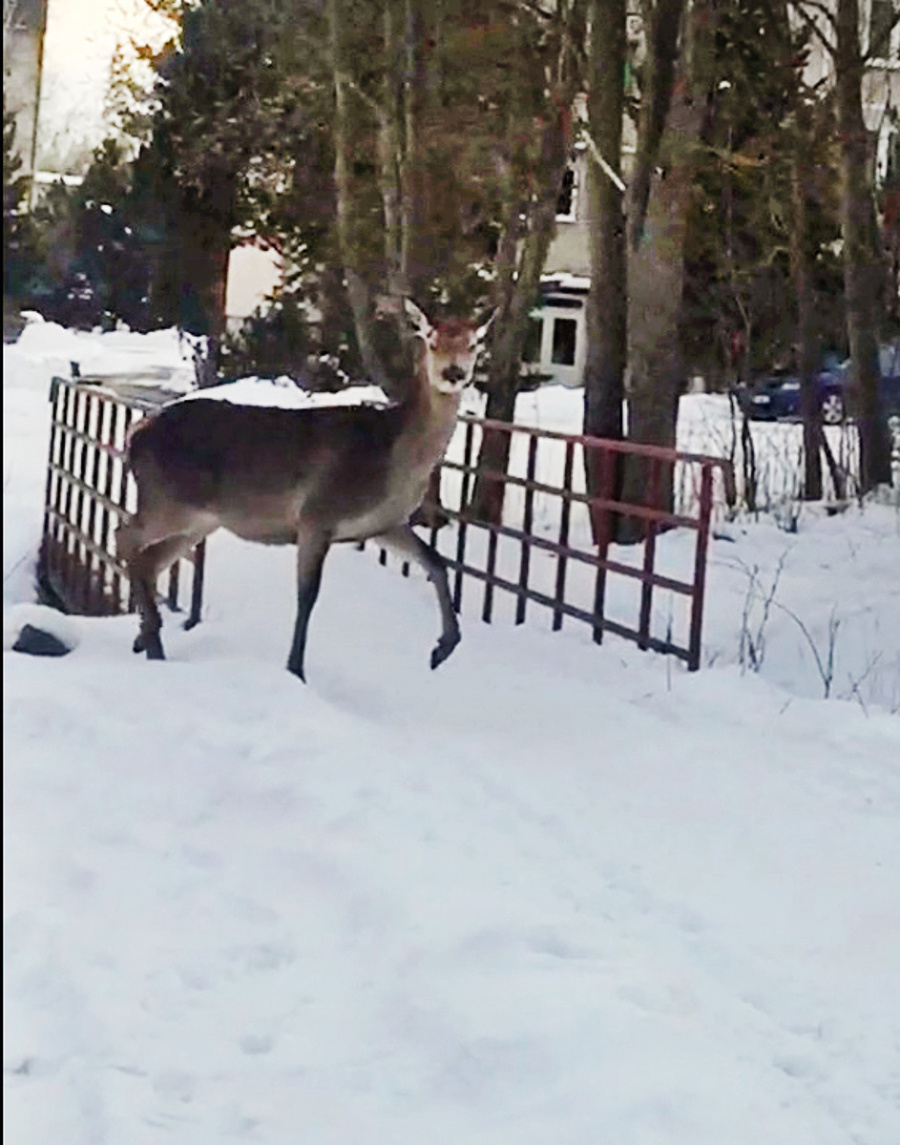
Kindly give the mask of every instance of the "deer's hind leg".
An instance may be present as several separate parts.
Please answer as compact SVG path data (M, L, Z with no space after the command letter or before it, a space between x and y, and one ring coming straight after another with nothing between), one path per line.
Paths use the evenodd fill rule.
M305 683L304 661L309 619L320 589L323 564L331 543L331 535L321 530L300 527L297 538L297 609L293 637L287 665L288 670Z
M135 600L140 618L140 629L133 646L135 652L146 652L148 660L161 660L165 658L160 635L162 620L156 600L156 586L159 575L176 561L190 552L203 536L179 534L139 548L126 558Z

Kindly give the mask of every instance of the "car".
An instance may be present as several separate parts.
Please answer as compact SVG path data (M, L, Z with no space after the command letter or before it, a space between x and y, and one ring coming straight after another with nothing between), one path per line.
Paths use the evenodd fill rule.
M801 418L800 380L794 372L776 371L764 376L738 394L740 404L750 418L757 420L792 420ZM835 355L827 355L814 379L824 424L840 424L847 414L847 388L849 384L849 359L839 363ZM888 415L900 414L900 342L880 347L881 391L883 404Z

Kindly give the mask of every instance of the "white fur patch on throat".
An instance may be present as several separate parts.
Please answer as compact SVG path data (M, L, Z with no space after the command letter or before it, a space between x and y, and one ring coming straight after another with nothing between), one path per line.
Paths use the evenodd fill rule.
M464 389L467 382L459 383L448 382L443 379L438 377L433 380L431 384L439 392L446 395L455 395L459 393Z

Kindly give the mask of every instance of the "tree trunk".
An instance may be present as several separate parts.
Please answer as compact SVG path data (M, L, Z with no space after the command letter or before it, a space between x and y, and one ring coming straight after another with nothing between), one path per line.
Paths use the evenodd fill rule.
M693 182L694 152L703 119L702 101L691 101L683 84L672 101L661 157L663 169L652 176L643 240L629 252L628 338L630 375L628 402L628 440L671 448L675 445L678 401L684 387L684 366L679 333L684 281L684 256L688 207ZM634 457L626 463L622 499L637 505L649 504L653 492L648 485L649 464ZM673 470L667 464L661 472L655 508L671 508L673 501ZM620 523L620 539L634 541L645 535L642 520L624 517Z
M520 380L520 364L524 351L530 312L538 297L541 275L555 230L558 198L571 147L571 116L568 102L561 101L544 127L541 138L541 185L537 195L529 205L527 231L519 252L516 278L507 280L507 291L493 325L488 381L487 417L512 422ZM501 523L504 484L496 478L478 476L476 480L470 510L474 518L492 523ZM511 434L500 431L484 433L477 465L485 471L506 474ZM518 204L513 203L507 219L507 227L519 230ZM508 256L510 244L502 238L497 252Z
M422 0L405 0L404 67L402 97L404 137L400 170L402 221L400 263L401 274L412 297L420 299L435 268L423 264L422 235L423 164L420 126L422 119L426 89L426 73L424 51L426 29Z
M589 158L588 189L590 229L591 286L586 305L587 349L584 373L584 434L618 440L623 436L624 375L627 355L627 273L623 192L595 160ZM591 25L594 30L604 29L602 42L596 30L591 47L591 68L588 104L588 130L600 154L619 177L624 106L624 74L626 54L626 0L592 0ZM600 475L596 456L585 454L587 490L593 495L600 495Z
M335 107L334 124L336 220L337 241L361 359L368 378L392 397L400 397L385 370L375 349L372 311L368 289L357 267L357 250L354 241L351 213L352 194L350 168L349 120L340 0L328 0L327 9Z
M231 170L213 168L207 172L208 185L202 192L188 191L181 200L173 236L177 249L175 260L179 326L190 333L207 336L207 350L198 369L198 384L202 387L216 384L218 377L219 352L226 325L225 309L228 271L237 196L237 177Z
M690 27L684 36L658 155L651 174L645 212L640 220L642 190L638 184L629 194L628 329L628 357L630 372L628 403L628 440L671 448L675 447L678 401L685 382L679 327L684 283L684 255L688 213L698 147L707 112L706 71L711 43L710 6L698 5L692 10ZM621 500L654 508L673 509L673 465L663 464L654 478L654 465L645 459L631 458L626 461ZM645 521L624 517L619 521L618 538L628 543L645 536Z
M649 23L647 55L644 63L636 154L629 189L628 216L628 244L634 249L640 241L651 190L652 175L656 166L674 89L678 56L678 37L686 0L658 0L653 6Z
M383 12L384 69L378 127L378 179L382 198L384 221L385 262L387 293L395 303L398 322L402 311L403 298L409 293L402 272L401 259L403 220L401 214L399 103L400 68L399 61L400 42L397 33L397 19L392 0L385 0Z
M792 220L790 241L792 274L797 305L797 325L798 359L803 430L804 469L803 496L805 500L820 500L822 496L822 475L821 454L823 439L821 405L815 379L818 357L814 328L813 270L810 257L806 188L811 181L805 157L811 134L809 122L803 108L798 108L797 121L792 142L791 175Z
M868 181L869 153L861 99L863 64L859 40L859 0L837 0L835 64L838 126L841 152L843 257L848 335L851 362L850 409L855 416L858 430L860 462L860 492L865 493L882 483L891 484L891 438L881 399L877 340L880 324L882 273L876 241L877 230L872 189Z

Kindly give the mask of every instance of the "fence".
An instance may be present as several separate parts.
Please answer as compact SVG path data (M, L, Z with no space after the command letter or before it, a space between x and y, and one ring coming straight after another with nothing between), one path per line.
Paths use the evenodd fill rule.
M465 584L481 585L480 613L488 623L505 610L514 624L523 624L535 605L557 631L566 619L588 624L597 643L609 632L684 660L690 669L699 668L707 550L717 477L727 487L733 479L729 462L717 458L463 417L441 467L441 507L448 527L430 529L431 543L442 553L451 571L454 604L461 609ZM134 509L134 488L124 462L125 441L133 423L160 402L100 390L86 378L77 383L54 379L53 411L40 577L48 591L68 610L100 615L123 612L131 607L127 572L110 550L115 521ZM509 438L510 463L507 474L479 469L477 455L484 433ZM476 519L470 508L477 481L502 489L503 516L496 525ZM624 464L644 467L642 505L616 500L617 472ZM195 549L187 625L198 622L202 602L204 546ZM640 544L616 546L613 533L622 518L642 523ZM178 563L171 570L166 597L172 608L179 608L183 580ZM661 554L658 538L669 529L680 529L679 544ZM661 509L667 489L674 489L676 511ZM594 474L591 493L585 487L585 466ZM693 549L685 550L684 537L692 537Z
M112 540L118 520L136 508L136 493L124 459L126 439L133 425L161 402L138 396L123 397L86 378L75 382L54 377L50 395L52 409L42 542L37 575L43 595L68 611L92 615L114 615L131 609L130 588L125 568L114 555ZM205 545L200 544L189 559L193 572L190 595L188 627L199 620L202 597ZM178 562L169 570L166 599L172 609L182 609L183 585L182 562Z
M596 643L608 632L638 643L639 647L676 655L692 670L699 668L707 552L717 472L724 500L734 481L730 464L723 459L650 446L605 440L464 416L442 465L441 509L454 527L430 529L430 542L442 553L452 573L453 604L460 610L466 580L481 584L481 619L490 623L498 609L498 593L510 600L508 613L515 624L524 623L531 604L541 607L556 632L567 618L589 625ZM501 522L491 524L473 516L470 507L477 481L503 487ZM509 466L506 474L480 468L477 459L485 433L509 438ZM643 505L617 500L615 491L625 464L643 467ZM659 534L677 528L694 535L694 550L686 555L683 546L665 556L673 568L659 569ZM615 531L622 518L642 522L639 544L613 545ZM659 589L685 602L682 618L654 606ZM676 512L660 508L668 488L674 492ZM593 472L593 494L586 491L585 472ZM654 633L654 619L666 627L665 634ZM623 619L630 610L636 623Z

